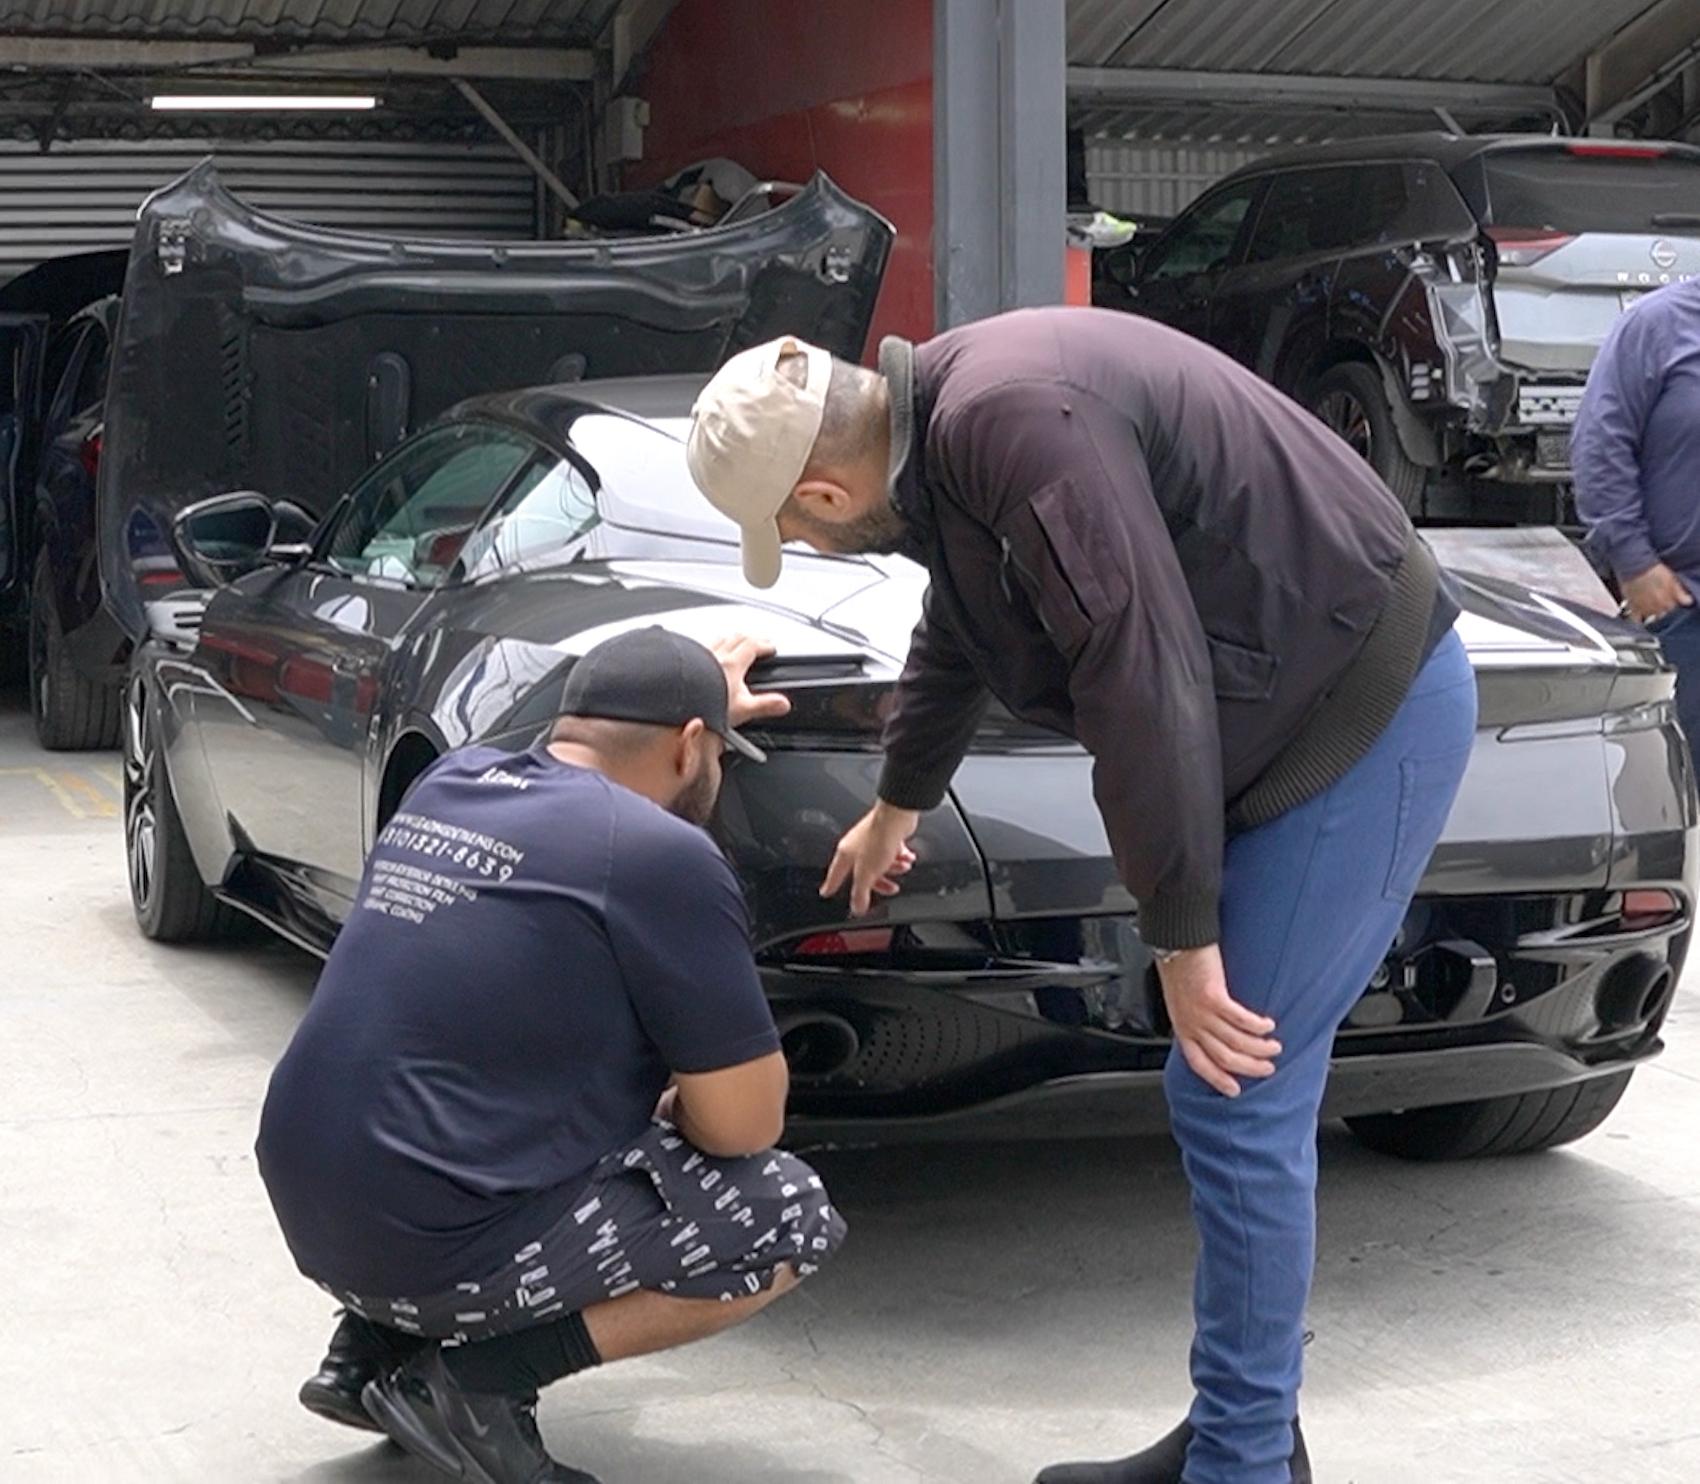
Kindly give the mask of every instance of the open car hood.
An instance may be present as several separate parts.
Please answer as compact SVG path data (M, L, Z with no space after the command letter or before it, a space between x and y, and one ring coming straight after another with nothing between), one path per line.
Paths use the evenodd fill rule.
M860 359L893 234L890 224L819 174L796 196L764 214L722 229L630 241L486 243L364 237L266 216L232 196L206 161L144 203L132 246L108 389L98 497L102 587L119 623L135 638L146 631L142 595L169 586L176 571L167 534L175 514L198 498L250 488L320 513L380 455L453 404L476 394L531 385L666 372L710 372L738 350L785 333L801 335L847 359Z

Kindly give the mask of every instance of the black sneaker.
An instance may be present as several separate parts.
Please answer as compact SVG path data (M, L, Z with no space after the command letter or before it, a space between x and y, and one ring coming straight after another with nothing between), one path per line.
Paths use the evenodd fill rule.
M316 1373L303 1383L298 1394L301 1404L314 1414L331 1421L372 1432L383 1431L367 1412L362 1399L365 1386L428 1342L377 1326L357 1315L345 1311Z
M1169 1434L1139 1454L1114 1462L1062 1464L1043 1469L1034 1484L1181 1484L1187 1451L1193 1435L1190 1422L1184 1422ZM1302 1432L1296 1419L1294 1425L1295 1446L1290 1465L1292 1484L1312 1484L1312 1471Z
M403 1362L395 1371L371 1381L364 1393L365 1407L390 1438L418 1459L467 1484L599 1484L592 1475L556 1462L546 1451L535 1423L536 1396L474 1394L461 1388L444 1368L440 1347L433 1346Z

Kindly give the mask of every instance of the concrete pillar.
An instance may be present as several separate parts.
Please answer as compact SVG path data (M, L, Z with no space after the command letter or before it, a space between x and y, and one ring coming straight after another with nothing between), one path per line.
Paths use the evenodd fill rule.
M934 0L934 148L936 318L941 329L1019 306L1063 302L1066 190L1066 54L1063 0Z

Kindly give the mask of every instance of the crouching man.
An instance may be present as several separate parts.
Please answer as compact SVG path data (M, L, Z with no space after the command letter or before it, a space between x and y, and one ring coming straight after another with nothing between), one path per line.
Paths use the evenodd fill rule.
M256 1154L292 1256L346 1311L301 1402L329 1419L382 1431L446 1475L487 1484L591 1480L549 1458L533 1417L539 1388L591 1366L682 1345L747 1320L834 1254L846 1230L810 1168L771 1146L781 1134L788 1076L752 955L746 906L731 867L703 829L720 791L722 748L762 757L734 725L787 710L783 697L751 695L744 677L763 649L747 639L707 648L652 627L598 645L573 668L551 738L519 756L478 748L449 754L423 776L379 835L353 911L267 1093Z

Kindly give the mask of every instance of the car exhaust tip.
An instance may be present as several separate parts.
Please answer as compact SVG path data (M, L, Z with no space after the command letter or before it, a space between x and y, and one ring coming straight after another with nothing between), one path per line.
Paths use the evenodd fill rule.
M1668 1005L1674 981L1674 973L1669 965L1640 960L1619 965L1608 977L1599 994L1597 1009L1602 1028L1609 1032L1641 1028L1661 1017Z
M794 1080L803 1083L824 1081L842 1072L854 1060L861 1048L860 1038L854 1026L840 1016L823 1012L813 1012L782 1018L779 1023L781 1049Z

